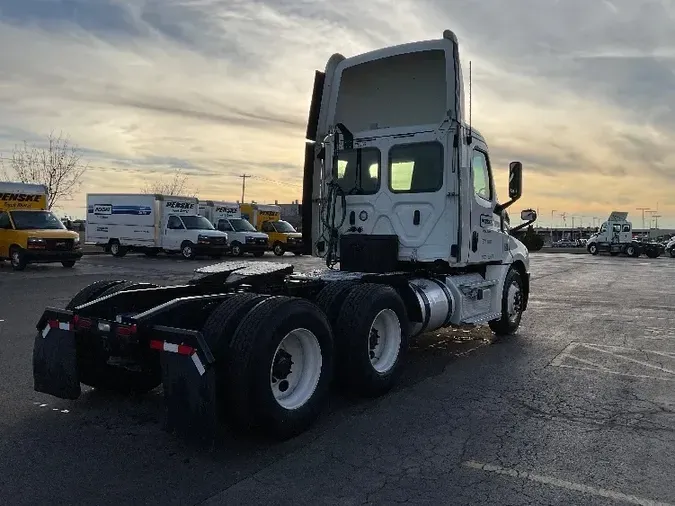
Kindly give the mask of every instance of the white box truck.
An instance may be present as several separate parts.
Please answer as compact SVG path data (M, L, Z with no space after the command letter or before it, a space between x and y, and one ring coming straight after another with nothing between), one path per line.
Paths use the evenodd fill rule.
M151 257L162 251L169 253L179 252L185 259L191 259L203 253L214 258L222 256L229 249L227 233L217 231L208 220L199 214L198 198L152 194L87 194L87 222L85 242L94 243L104 248L115 256L121 257L130 251L140 251Z
M242 217L239 203L212 201L199 201L199 213L211 222L217 230L228 233L228 241L232 255L241 257L245 253L251 253L256 257L262 257L269 246L269 239L267 234L259 231L247 220Z

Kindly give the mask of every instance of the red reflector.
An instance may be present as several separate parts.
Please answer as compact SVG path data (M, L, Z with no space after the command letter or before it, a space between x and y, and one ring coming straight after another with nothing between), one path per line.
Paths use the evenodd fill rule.
M48 323L49 327L53 329L55 328L59 328L59 322L55 320L49 320Z
M85 329L91 328L92 324L91 320L87 318L78 318L78 323L76 323L76 326L80 328Z
M189 346L183 345L178 345L178 353L182 355L191 355L195 350L194 348Z
M150 342L150 348L158 350L163 350L163 345L164 343L162 341L152 340Z
M73 325L76 326L77 326L80 318L79 315L73 315L72 322Z
M117 334L119 335L128 336L136 333L137 329L137 328L136 324L134 324L130 326L118 326L117 329Z

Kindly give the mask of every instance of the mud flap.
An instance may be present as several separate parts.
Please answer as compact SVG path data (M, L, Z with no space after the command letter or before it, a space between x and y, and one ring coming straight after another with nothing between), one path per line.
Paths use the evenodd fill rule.
M160 350L161 356L162 376L165 406L164 415L164 429L185 438L210 443L215 440L218 424L215 369L213 366L214 358L200 333L181 329L159 326L152 328L151 347Z
M33 368L34 390L64 399L77 399L81 393L77 366L75 332L71 329L70 323L63 323L70 320L70 314L58 314L48 309L38 323L33 352Z

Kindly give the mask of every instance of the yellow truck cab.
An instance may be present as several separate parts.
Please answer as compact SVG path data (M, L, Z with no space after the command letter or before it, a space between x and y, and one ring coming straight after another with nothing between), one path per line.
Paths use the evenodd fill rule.
M38 263L61 262L64 267L71 269L82 256L79 233L67 230L63 224L51 211L47 210L47 188L43 185L8 182L0 182L0 261L8 259L15 270L23 270L28 263Z
M242 218L247 219L258 230L267 234L269 238L269 244L275 255L281 256L287 251L298 255L302 254L303 247L302 234L296 231L294 227L289 223L280 219L281 213L281 208L276 205L252 204L241 204L240 207Z

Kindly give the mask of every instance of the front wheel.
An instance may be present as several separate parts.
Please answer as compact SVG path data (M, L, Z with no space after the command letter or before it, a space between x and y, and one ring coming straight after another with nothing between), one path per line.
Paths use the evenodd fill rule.
M630 244L626 246L625 250L625 254L630 257L637 258L640 254L638 249L635 245L631 244Z
M283 245L280 243L276 243L273 248L273 251L276 256L283 256L285 252Z
M524 304L525 296L523 280L520 274L517 270L512 268L508 273L505 280L502 294L501 309L501 317L497 320L489 321L489 327L497 336L510 335L514 334L519 327L524 309Z
M184 259L186 259L190 260L195 258L196 257L196 253L195 253L193 244L191 242L185 241L181 246L181 254Z
M10 249L10 261L11 265L14 270L21 271L25 269L27 262L25 255L22 250L18 247L14 247Z
M231 252L232 256L239 257L243 256L244 251L243 253L242 245L238 242L233 242L231 245Z
M674 247L670 250L670 254L669 252L671 258L675 258L675 247Z
M592 255L597 255L598 253L598 248L596 244L589 244L587 248L588 252Z

